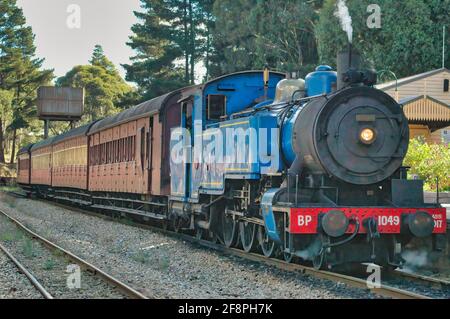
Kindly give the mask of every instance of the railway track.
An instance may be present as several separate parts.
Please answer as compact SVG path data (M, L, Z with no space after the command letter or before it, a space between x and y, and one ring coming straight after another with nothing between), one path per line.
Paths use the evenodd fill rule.
M421 275L403 271L401 270L395 270L394 272L396 277L397 276L403 278L409 281L428 286L433 287L436 289L438 289L450 291L450 281L440 279L432 277Z
M164 229L147 224L138 224L138 226L147 229L175 238L216 251L225 255L233 256L253 262L264 264L284 271L295 272L312 276L318 278L346 284L352 287L362 289L368 290L376 295L389 298L402 299L433 299L429 295L415 292L389 285L382 284L380 287L368 287L367 282L364 278L328 271L318 270L314 268L294 263L288 263L283 260L272 258L267 258L262 255L255 253L248 253L236 248L227 248L220 244L200 239L185 233L179 233L169 230ZM448 287L448 283L438 279L396 271L395 270L394 274L415 282L435 286L439 284L442 287ZM60 202L38 199L44 202L70 210L110 220L116 220L116 218L97 212L67 205ZM27 197L22 194L18 193L9 194L13 196L18 197Z
M33 239L41 243L42 244L55 254L58 254L67 258L79 266L83 270L88 272L119 291L122 294L128 298L133 299L149 299L149 297L145 296L139 292L93 265L72 253L32 231L16 219L12 217L0 209L0 216L3 216L18 227L23 232ZM45 299L53 299L53 297L36 278L32 275L30 271L17 260L4 246L0 244L0 248L30 281L42 295Z
M1 244L0 245L0 251L2 251L17 268L20 272L26 276L29 281L36 289L45 299L54 299L53 297L44 287L31 273L27 268L23 265L10 253L8 249Z

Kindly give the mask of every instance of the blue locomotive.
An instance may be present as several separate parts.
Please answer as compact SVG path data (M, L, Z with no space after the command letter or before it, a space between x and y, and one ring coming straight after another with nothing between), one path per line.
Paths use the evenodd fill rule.
M222 241L227 247L238 246L249 252L258 248L268 257L282 254L288 262L294 257L310 262L317 268L324 267L328 268L347 263L371 262L394 267L402 265L401 250L413 237L439 238L445 231L445 209L423 203L423 182L407 180L407 169L401 166L408 149L409 133L408 122L399 104L384 92L375 89L376 73L368 70L361 71L341 60L339 77L329 66L320 66L304 79L285 79L285 75L274 72L246 72L226 76L183 92L181 127L172 131L171 146L171 190L168 213L174 230L191 229L196 231L197 236Z

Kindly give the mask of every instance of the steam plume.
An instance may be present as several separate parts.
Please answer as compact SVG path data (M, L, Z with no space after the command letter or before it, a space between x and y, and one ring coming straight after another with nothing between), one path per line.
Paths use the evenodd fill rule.
M349 13L348 6L347 8L345 0L338 0L337 5L337 9L334 13L334 15L338 18L339 18L342 29L347 33L349 43L352 43L353 34L352 19Z

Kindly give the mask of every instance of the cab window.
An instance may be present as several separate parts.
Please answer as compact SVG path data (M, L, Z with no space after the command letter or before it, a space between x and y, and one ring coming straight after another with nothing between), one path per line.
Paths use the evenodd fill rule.
M224 95L208 95L207 119L210 120L217 121L221 120L222 117L226 115L226 96Z

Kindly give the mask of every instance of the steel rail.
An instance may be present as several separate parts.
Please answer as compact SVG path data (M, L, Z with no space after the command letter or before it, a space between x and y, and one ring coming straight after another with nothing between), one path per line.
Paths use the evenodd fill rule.
M352 287L367 290L379 296L398 299L432 299L430 297L383 284L379 287L368 287L366 280L359 278L333 272L318 270L314 268L298 264L288 263L282 260L267 257L254 253L248 253L236 248L226 248L225 246L208 241L196 238L187 234L176 232L146 224L138 223L137 226L192 243L226 254L249 260L255 262L262 263L285 271L296 272L313 276L317 278L344 283ZM37 199L46 203L81 213L109 220L117 221L118 220L107 215L57 202L41 199Z
M45 299L54 299L53 297L43 286L22 264L1 244L0 245L0 250L4 252L5 254L15 265L27 278L30 282L40 293Z
M72 261L76 263L81 267L93 274L95 276L97 276L117 289L130 298L135 299L150 299L136 290L108 274L97 267L93 265L72 253L42 237L25 226L19 221L6 213L0 209L0 214L4 216L16 225L22 230L30 236L44 244L45 246L54 251L58 251L62 253L66 256Z
M380 296L398 299L431 299L430 297L386 285L382 285L379 287L368 287L367 281L360 278L350 276L332 272L320 270L314 268L292 263L288 263L285 261L273 258L269 258L255 253L247 253L236 248L227 248L221 245L209 241L201 240L191 236L170 231L155 228L156 231L196 244L227 254L252 261L265 264L269 266L277 268L284 271L295 272L313 276L317 278L343 283L355 288L364 289L368 290L373 293Z
M395 270L393 275L399 276L418 283L435 287L442 289L450 289L450 281L432 277L418 274L411 273L401 270Z

